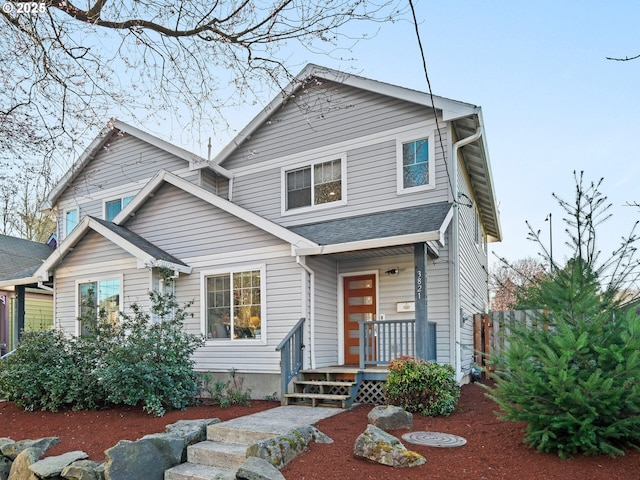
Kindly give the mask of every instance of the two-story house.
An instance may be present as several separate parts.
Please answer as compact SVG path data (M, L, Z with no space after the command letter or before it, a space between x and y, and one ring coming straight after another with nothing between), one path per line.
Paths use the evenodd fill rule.
M223 374L235 368L256 398L289 389L288 381L299 365L306 369L348 366L363 372L406 354L453 364L460 382L469 374L473 358L472 315L488 311L487 242L500 241L501 234L481 111L479 107L312 65L308 66L210 162L119 121L109 123L52 192L45 207L57 212L59 247L34 275L43 281L54 281L55 327L81 335L80 306L88 292L96 292L98 303L115 317L133 302L148 303L148 291L159 286L158 268L170 268L175 274L174 290L179 302L192 302L185 329L203 334L207 343L196 353L197 370Z

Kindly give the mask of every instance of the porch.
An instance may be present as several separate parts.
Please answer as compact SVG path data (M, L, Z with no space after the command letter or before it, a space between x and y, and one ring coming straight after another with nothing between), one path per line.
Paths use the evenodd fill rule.
M305 347L303 341L305 319L302 318L277 348L281 355L281 388L283 405L288 405L293 403L314 406L333 406L348 408L354 403L381 404L385 402L383 386L388 374L387 366L393 359L403 356L416 356L415 319L363 321L359 322L360 365L341 365L311 369L303 369L303 351ZM427 360L436 361L436 323L428 322Z

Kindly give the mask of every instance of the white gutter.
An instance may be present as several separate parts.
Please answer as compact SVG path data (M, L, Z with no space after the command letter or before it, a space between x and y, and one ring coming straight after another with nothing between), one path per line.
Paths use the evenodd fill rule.
M314 316L315 298L315 272L310 267L306 265L306 257L296 256L296 263L302 267L309 275L310 281L309 318L309 339L310 339L308 348L309 362L309 368L313 369L316 368L315 353L315 348L314 350L315 342ZM305 282L303 282L303 288L306 290ZM306 297L306 291L302 294Z
M455 350L455 366L457 381L461 383L463 375L461 362L462 358L460 311L461 306L460 297L460 240L459 236L460 226L459 212L457 210L453 217L452 230L451 254L453 269L453 307L452 316L455 327L455 341L453 346ZM483 134L483 127L481 123L474 134L460 140L453 144L451 157L453 193L454 197L454 208L458 209L458 150L462 147L479 139Z
M37 282L38 288L54 293L54 288L44 285L44 284L41 277L38 278L38 284Z

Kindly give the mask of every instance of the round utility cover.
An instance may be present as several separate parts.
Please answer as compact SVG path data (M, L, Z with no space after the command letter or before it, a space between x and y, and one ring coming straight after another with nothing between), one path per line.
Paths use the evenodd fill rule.
M457 447L465 445L467 442L465 438L455 435L437 432L412 432L402 435L403 440L413 444L426 446L439 447Z

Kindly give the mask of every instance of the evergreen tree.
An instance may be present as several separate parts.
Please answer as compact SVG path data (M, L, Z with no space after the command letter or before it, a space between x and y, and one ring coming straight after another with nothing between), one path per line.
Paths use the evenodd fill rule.
M597 226L608 217L606 198L599 190L602 181L585 186L581 173L576 179L576 198L573 204L558 199L566 214L567 231L574 254L563 267L554 264L550 275L528 291L527 306L539 311L531 323L512 326L506 348L493 359L497 375L496 385L490 394L501 408L500 416L509 420L526 422L525 442L542 451L556 452L564 458L578 453L620 455L628 447L640 447L640 318L635 309L621 309L626 284L637 277L638 262L635 258L635 244L637 240L633 232L609 258L600 263L596 240Z

